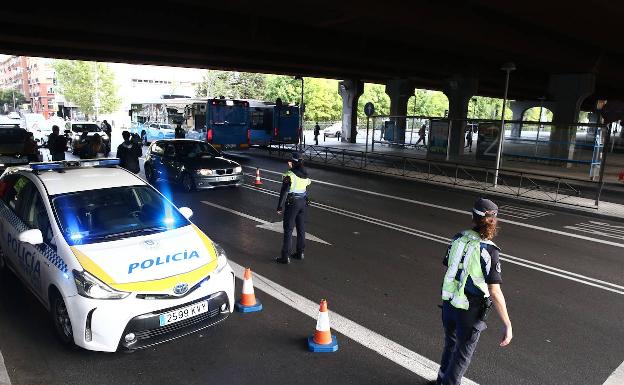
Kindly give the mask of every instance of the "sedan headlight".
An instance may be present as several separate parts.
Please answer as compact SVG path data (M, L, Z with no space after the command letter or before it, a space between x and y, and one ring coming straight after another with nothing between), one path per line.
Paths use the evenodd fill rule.
M242 167L240 166L238 166L234 168L234 173L242 173Z
M209 176L213 175L213 171L210 169L199 169L195 172L199 175L204 176Z
M121 299L127 297L130 293L118 291L113 289L85 271L80 272L74 269L73 271L74 280L77 288L78 294L84 297L95 299Z
M217 260L218 262L216 270L215 268L215 273L217 274L221 272L227 265L228 263L226 253L224 249L218 244L217 243L213 243L217 256Z

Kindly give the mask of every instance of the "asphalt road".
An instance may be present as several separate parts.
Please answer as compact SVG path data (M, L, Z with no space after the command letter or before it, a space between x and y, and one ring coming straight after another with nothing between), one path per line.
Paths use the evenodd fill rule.
M447 238L470 225L468 212L477 195L399 179L311 168L313 205L309 210L307 232L331 245L308 240L305 260L285 266L270 262L280 251L281 234L259 227L260 221L275 222L281 220L275 212L280 175L285 169L285 163L243 154L235 158L245 165L262 168L264 184L260 190L251 186L185 194L173 187L171 195L175 205L191 207L195 213L192 221L226 249L231 260L314 302L326 297L332 311L430 360L438 362L442 346L439 289L444 270L441 264ZM624 224L532 206L524 202L496 199L502 209L500 234L496 241L503 251L503 287L514 328L514 339L507 349L498 346L502 326L496 315L492 315L466 377L480 384L602 384L624 360L622 318L624 311L624 264L621 259L624 242ZM427 381L361 344L363 341L336 333L341 347L335 354L313 354L306 351L305 338L314 332L315 319L257 289L266 309L260 313L243 315L235 313L214 328L141 352L108 354L64 350L55 340L45 312L13 277L3 277L0 286L0 346L12 384L308 384L423 384Z

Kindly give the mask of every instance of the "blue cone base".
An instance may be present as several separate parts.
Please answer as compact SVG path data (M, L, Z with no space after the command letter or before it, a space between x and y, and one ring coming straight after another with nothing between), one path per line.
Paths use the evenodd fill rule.
M246 313L262 311L263 307L261 303L257 298L256 300L256 304L251 306L245 306L240 303L240 301L235 303L235 309L239 312Z
M323 353L330 352L334 352L338 351L339 346L336 338L334 334L330 337L332 338L332 342L328 344L318 344L314 342L313 337L308 337L308 347L311 352L319 352Z

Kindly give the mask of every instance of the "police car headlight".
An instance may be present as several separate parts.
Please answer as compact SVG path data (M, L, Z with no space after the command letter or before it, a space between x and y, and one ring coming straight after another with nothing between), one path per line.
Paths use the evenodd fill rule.
M218 262L216 270L215 268L215 273L217 274L221 272L227 265L227 258L225 250L219 245L216 243L214 243L215 250L217 255L217 260Z
M80 272L73 269L74 280L77 288L78 294L84 297L96 299L121 299L127 297L130 293L118 291L111 288L87 272L85 271Z
M213 171L210 169L199 169L196 171L198 175L205 176L209 176L213 175Z
M242 173L242 167L240 166L238 166L234 168L234 173Z

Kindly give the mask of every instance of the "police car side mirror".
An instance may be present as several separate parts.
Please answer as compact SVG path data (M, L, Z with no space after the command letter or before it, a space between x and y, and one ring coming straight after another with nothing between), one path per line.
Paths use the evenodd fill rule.
M20 242L27 243L33 245L38 245L43 243L43 237L42 232L38 229L32 229L23 232L19 234L18 239Z
M193 215L193 210L187 207L181 207L180 209L179 207L179 211L186 219L190 219Z

